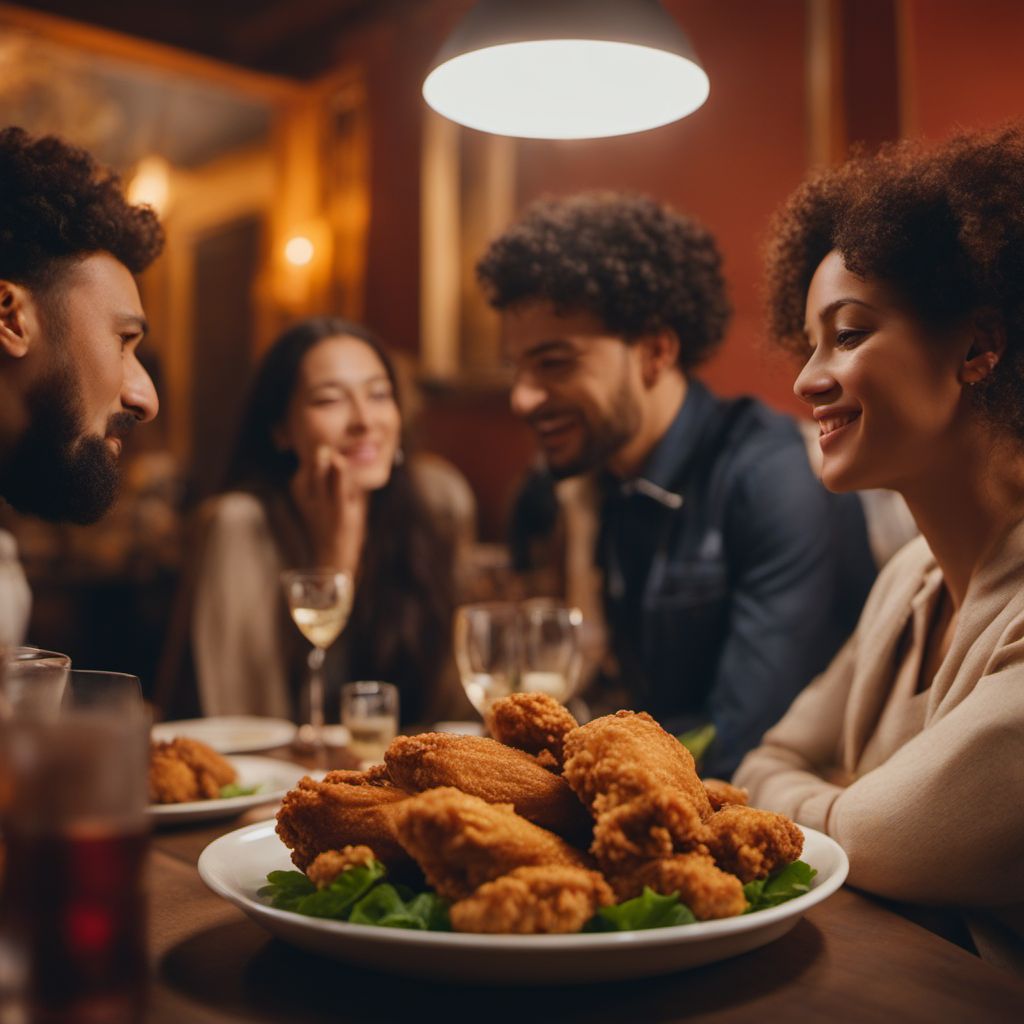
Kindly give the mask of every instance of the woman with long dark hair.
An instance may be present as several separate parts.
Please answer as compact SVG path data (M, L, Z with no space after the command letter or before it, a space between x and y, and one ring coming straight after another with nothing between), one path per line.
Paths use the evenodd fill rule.
M394 364L377 339L364 327L334 317L318 317L302 321L279 337L263 358L249 396L223 494L209 505L194 602L192 637L201 706L206 714L253 713L296 718L305 664L303 641L289 619L277 577L283 568L327 566L352 573L356 594L348 625L327 656L327 715L337 720L338 693L342 680L381 679L399 685L403 722L423 721L445 712L459 694L449 662L455 539L442 529L422 493L416 459L407 458Z
M922 532L886 564L845 647L740 766L733 781L749 788L752 802L832 835L848 851L852 885L886 897L941 910L941 929L996 961L1024 966L1024 635L1024 126L959 137L933 149L906 142L823 173L797 191L777 218L769 255L771 333L800 351L805 362L793 389L811 408L819 428L823 482L834 491L884 487L901 493Z

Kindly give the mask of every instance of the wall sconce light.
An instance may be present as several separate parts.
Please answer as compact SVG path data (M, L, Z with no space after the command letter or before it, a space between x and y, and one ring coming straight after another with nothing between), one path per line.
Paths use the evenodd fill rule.
M284 255L287 262L293 267L303 267L310 264L315 254L315 247L311 239L303 235L295 235L288 239L284 247Z
M133 205L145 204L150 206L161 218L166 214L169 205L171 186L171 169L169 163L163 156L153 154L145 157L140 160L126 190L128 201Z
M467 127L502 135L533 138L564 139L605 137L650 129L684 117L703 105L709 93L709 80L686 36L657 0L481 0L456 27L435 58L423 86L424 99L436 112Z

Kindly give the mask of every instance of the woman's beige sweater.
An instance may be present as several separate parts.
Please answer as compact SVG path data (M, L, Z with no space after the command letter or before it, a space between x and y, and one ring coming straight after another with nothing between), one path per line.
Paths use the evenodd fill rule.
M994 556L974 575L961 608L950 648L929 687L915 694L930 605L941 586L941 573L923 538L913 540L887 564L872 590L855 633L833 661L741 764L733 781L750 789L752 804L781 812L836 839L850 856L850 883L875 894L916 903L963 908L971 925L976 920L995 920L1014 945L1024 933L1024 520L1010 530Z

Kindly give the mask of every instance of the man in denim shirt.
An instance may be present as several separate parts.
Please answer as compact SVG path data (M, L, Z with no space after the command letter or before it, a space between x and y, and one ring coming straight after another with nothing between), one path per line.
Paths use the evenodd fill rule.
M753 399L719 400L692 376L724 336L730 312L714 239L700 224L648 199L610 194L591 194L536 204L486 252L477 269L492 305L503 312L504 345L515 370L511 408L534 428L553 479L598 471L601 497L597 561L603 572L603 599L614 652L633 707L646 710L675 732L711 722L717 735L702 764L705 773L727 777L815 674L822 670L852 629L875 572L857 496L832 496L816 481L797 425Z

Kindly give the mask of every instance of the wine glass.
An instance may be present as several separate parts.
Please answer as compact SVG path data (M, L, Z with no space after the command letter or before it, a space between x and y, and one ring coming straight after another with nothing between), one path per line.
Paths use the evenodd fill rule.
M564 704L571 698L579 682L582 661L581 640L582 614L578 608L561 606L545 599L524 601L520 607L521 645L521 668L518 689L525 692L543 692Z
M350 574L332 569L284 570L281 579L291 616L297 627L313 646L307 658L309 673L306 694L307 698L308 724L301 725L299 739L312 744L315 767L322 770L327 766L323 734L324 720L324 684L322 668L327 648L338 638L347 621L352 607L353 587Z
M484 717L491 703L517 690L520 667L520 631L518 609L514 603L502 602L485 602L461 606L456 611L454 621L454 652L462 684L468 698L476 710Z

